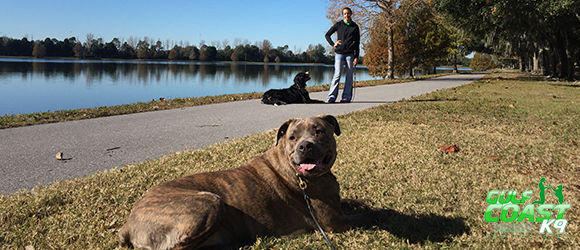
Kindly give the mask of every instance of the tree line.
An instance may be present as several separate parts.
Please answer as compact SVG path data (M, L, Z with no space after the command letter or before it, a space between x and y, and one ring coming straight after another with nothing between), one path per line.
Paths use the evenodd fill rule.
M335 60L322 44L310 45L305 52L295 53L287 45L274 48L269 40L265 40L251 44L247 41L240 41L236 38L235 46L229 44L228 39L221 42L213 42L215 45L207 45L202 40L199 47L182 43L176 44L168 41L164 43L159 40L156 41L147 37L140 39L132 37L125 41L115 38L108 42L104 42L102 38L95 38L93 34L88 34L84 43L73 37L67 38L61 41L54 38L47 38L43 40L31 41L27 38L16 39L5 37L0 37L0 56L16 56L41 58L50 57L73 57L81 59L99 59L103 58L157 60L190 60L199 61L270 62L319 63L331 64Z

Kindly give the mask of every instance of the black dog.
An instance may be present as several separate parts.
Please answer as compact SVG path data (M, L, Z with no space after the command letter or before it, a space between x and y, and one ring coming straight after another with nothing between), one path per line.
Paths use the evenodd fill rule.
M296 75L294 79L294 83L291 87L284 89L271 89L264 93L262 100L262 103L265 104L280 105L294 103L323 103L324 101L319 100L311 99L307 90L306 89L306 82L311 79L308 72L303 73L301 72Z

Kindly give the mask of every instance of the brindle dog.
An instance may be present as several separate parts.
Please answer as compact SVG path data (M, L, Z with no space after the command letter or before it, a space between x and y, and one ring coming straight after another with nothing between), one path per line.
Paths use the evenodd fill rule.
M338 121L331 114L309 118L288 120L278 130L275 145L261 156L256 157L241 167L230 170L197 174L176 179L151 188L134 207L126 223L119 232L120 246L133 246L140 249L198 249L207 247L213 249L231 249L253 243L259 236L293 237L316 230L317 226L312 218L299 185L299 176L307 185L306 191L311 200L315 213L324 231L340 232L374 222L383 212L375 211L353 215L345 215L341 209L341 200L339 194L339 185L331 170L337 155L334 134L341 135Z

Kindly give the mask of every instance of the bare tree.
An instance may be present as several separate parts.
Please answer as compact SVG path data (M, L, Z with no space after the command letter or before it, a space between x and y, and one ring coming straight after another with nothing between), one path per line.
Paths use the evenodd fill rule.
M95 37L94 34L90 33L86 34L86 39L85 46L90 46Z
M210 44L210 45L215 47L219 50L221 50L221 44L219 40L213 40Z
M39 43L36 43L33 49L32 55L37 58L44 58L46 55L46 47L43 45Z
M135 37L132 36L131 35L127 41L127 43L131 48L136 49L139 42L139 39Z
M90 53L91 52L93 48L92 48L94 44L93 45L94 36L95 38L94 34L90 33L88 33L87 35L86 33L86 38L85 47L88 53Z
M294 54L295 54L297 55L302 53L301 48L302 47L297 47L295 44L293 47Z
M86 55L87 54L86 49L80 42L77 42L74 47L73 50L75 57L80 58L84 58Z
M273 47L270 41L266 39L260 44L260 47L264 54L264 62L269 62L269 60L270 52Z
M224 49L228 47L229 46L229 42L228 39L224 39L222 42L222 48Z
M176 43L169 39L166 39L164 46L166 48L171 48L175 47Z
M233 47L238 47L236 46L242 45L242 39L240 38L235 38L233 43Z

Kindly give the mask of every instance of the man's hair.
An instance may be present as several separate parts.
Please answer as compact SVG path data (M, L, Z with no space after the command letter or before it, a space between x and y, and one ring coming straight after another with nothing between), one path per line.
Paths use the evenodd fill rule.
M347 10L352 14L354 12L348 7L344 7L341 12L344 12L342 11Z

